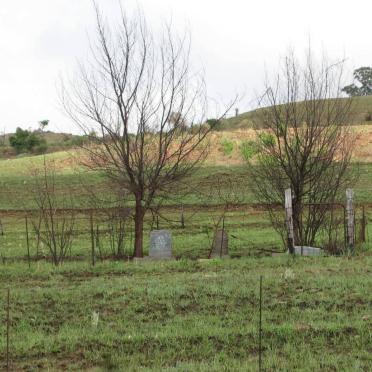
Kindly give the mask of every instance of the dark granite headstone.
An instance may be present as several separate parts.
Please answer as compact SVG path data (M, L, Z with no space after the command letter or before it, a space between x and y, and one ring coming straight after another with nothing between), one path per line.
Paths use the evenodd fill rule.
M171 233L166 230L155 230L150 233L150 244L149 257L154 258L163 259L172 258L172 240Z

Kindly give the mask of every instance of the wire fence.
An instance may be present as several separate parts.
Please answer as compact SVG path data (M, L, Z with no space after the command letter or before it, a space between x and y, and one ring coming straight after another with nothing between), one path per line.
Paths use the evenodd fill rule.
M273 228L263 205L236 204L229 206L227 211L223 205L205 206L186 205L168 206L149 211L145 217L144 236L145 254L149 248L149 231L165 229L172 233L174 254L175 258L208 258L217 230L225 229L229 237L229 250L232 257L269 254L283 252L283 240ZM53 211L55 228L54 233L57 243L68 237L63 258L67 260L89 260L93 263L98 260L115 259L128 259L132 256L134 243L134 231L133 208L73 208L57 209ZM31 262L42 259L51 260L50 226L45 223L39 210L30 209L28 210L0 210L0 258L3 263L11 261L24 260ZM355 240L358 244L368 242L368 216L370 208L359 204L355 209ZM339 210L338 221L339 236L344 243L345 216ZM278 205L278 214L284 213ZM67 231L68 223L72 227ZM324 244L321 239L319 244Z

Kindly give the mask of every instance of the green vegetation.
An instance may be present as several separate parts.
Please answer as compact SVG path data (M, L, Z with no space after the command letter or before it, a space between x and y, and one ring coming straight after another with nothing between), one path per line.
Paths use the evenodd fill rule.
M245 161L248 161L256 154L257 150L257 145L256 141L250 140L246 140L242 142L240 146L240 152L242 156Z
M226 138L221 141L222 152L223 150L224 155L228 156L231 155L234 149L234 143L230 140Z
M227 189L231 185L223 180L231 180L239 186L242 196L241 203L252 203L256 202L249 189L247 177L247 170L245 165L227 166L203 166L190 178L184 182L185 187L178 189L173 189L164 205L178 205L182 204L189 205L207 203L211 205L222 203L216 199L210 198L201 200L200 194L207 194L218 178ZM0 160L0 203L1 209L19 209L25 207L30 208L34 207L32 201L27 201L27 188L30 184L30 168L43 165L43 156L34 156L7 160ZM60 192L66 191L66 187L71 187L75 192L74 204L78 207L88 206L86 187L99 190L104 187L104 179L99 173L87 172L73 166L74 162L69 160L71 154L67 152L57 152L47 155L48 159L54 160L59 171L56 178L57 186ZM372 199L372 163L353 163L353 168L357 175L357 182L354 188L357 203L369 203ZM111 189L104 189L105 195ZM80 185L85 184L85 188Z
M371 364L371 316L370 312L372 276L370 275L371 257L341 258L301 258L294 260L284 257L258 259L191 261L125 263L121 262L102 263L91 269L87 263L72 263L56 269L47 264L33 264L30 270L22 263L2 266L0 277L4 288L11 287L11 313L10 346L12 369L24 369L83 370L212 371L231 370L256 371L258 363L258 298L259 276L263 274L263 367L267 370L339 371L368 370ZM2 368L5 360L5 327L1 327L0 343ZM5 320L5 292L3 293L0 317Z
M46 140L34 131L24 130L22 128L18 127L15 134L9 137L10 144L15 150L17 154L24 153L24 152L45 153L47 148Z
M218 119L207 119L206 122L206 124L208 124L210 128L214 130L218 130L220 129L221 121Z
M272 147L275 143L275 139L273 135L268 133L259 133L257 139L255 140L246 140L241 142L240 147L240 151L242 156L245 161L249 161L250 160L259 152L260 146L266 148Z
M159 228L172 231L174 256L179 259L188 259L207 258L211 247L214 230L214 223L218 218L220 212L219 208L211 206L204 210L196 207L184 208L185 228L181 228L180 217L180 209L175 207L164 209L160 214L167 219L159 218ZM234 258L241 257L270 255L272 251L283 252L283 246L280 238L271 227L268 217L264 212L251 213L242 207L226 213L225 226L231 236L229 243L230 256ZM10 213L1 217L2 229L4 235L0 235L0 257L6 261L12 261L27 260L27 253L25 221L19 214L15 215ZM80 213L76 218L76 223L74 227L74 237L71 249L68 253L67 260L83 260L88 263L91 259L91 243L89 215ZM100 249L96 248L96 255L98 260L111 258L114 254L111 242L111 225L106 216L96 214L94 218L94 230L98 226L100 231L99 235ZM37 249L37 239L32 227L32 219L29 218L29 227L30 255L33 262L37 256L42 260L46 257L50 257L50 253L47 247L42 244ZM133 222L129 220L125 224L124 245L123 253L125 257L133 253L133 236L130 231L133 230ZM152 217L149 213L145 219L145 229L144 234L145 244L145 254L148 255L149 238L150 230L157 227L153 223ZM35 218L36 226L39 220Z
M72 149L82 145L88 141L88 136L82 135L76 135L64 133L56 133L49 131L44 131L46 120L42 120L39 125L44 129L35 131L25 131L21 128L22 132L27 132L31 135L31 141L24 140L24 134L22 133L21 138L20 145L16 134L2 134L0 140L0 157L5 158L12 157L18 153L23 152L28 152L34 154L38 154L46 152L55 152L67 149ZM27 144L34 142L35 135L40 142L40 146L34 146L33 149L27 148ZM16 137L16 147L11 146L10 141L11 137Z
M358 82L359 85L353 84L346 86L342 89L344 92L350 96L367 96L372 94L372 67L361 67L353 71L354 80Z
M56 268L45 259L49 254L45 246L39 246L39 259L36 261L36 241L30 226L30 270L28 266L24 217L11 210L36 207L27 192L30 185L29 168L43 164L43 155L0 161L0 207L9 210L0 217L4 234L0 236L0 277L4 290L1 297L0 318L6 319L6 288L10 287L10 339L11 369L77 370L214 371L229 370L256 371L258 363L258 277L263 274L263 365L266 370L357 370L368 371L371 364L371 271L372 259L369 241L358 247L356 257L298 257L294 260L285 254L270 257L272 251L279 252L283 250L282 242L271 226L267 214L247 204L255 201L248 188L245 166L204 167L184 183L193 190L186 194L182 188L173 191L165 201L158 227L172 230L175 260L158 262L113 260L106 219L94 216L101 229L101 252L97 252L96 266L91 267L89 217L79 214L75 225L79 232L74 240L66 263ZM90 202L82 183L106 195L110 192L99 173L75 172L71 165L63 166L69 154L62 152L46 155L53 159L59 171L56 178L58 193L62 196L68 188L74 191L74 207L88 207ZM219 179L224 193L231 184L227 180L233 180L243 195L241 205L230 208L226 215L225 227L229 234L231 260L207 260L213 234L214 224L220 214L221 202L217 196L209 197L209 192ZM372 197L372 164L353 164L360 174L356 190L356 201L366 203L367 219L371 221L372 211L368 203ZM5 326L0 329L0 368L5 368ZM145 254L147 254L149 232L154 222L148 214L145 221ZM124 255L133 253L133 242L130 233L125 237ZM180 202L184 204L185 228L180 228ZM372 225L368 225L367 237L372 235ZM361 218L359 208L355 220Z
M262 125L257 118L257 114L260 110L264 110L264 107L256 110L250 111L228 119L222 120L219 126L219 129L229 131L229 130L244 129L263 126ZM363 96L353 97L352 109L350 115L350 121L354 124L364 124L366 121L369 122L366 117L371 110L372 106L372 95Z

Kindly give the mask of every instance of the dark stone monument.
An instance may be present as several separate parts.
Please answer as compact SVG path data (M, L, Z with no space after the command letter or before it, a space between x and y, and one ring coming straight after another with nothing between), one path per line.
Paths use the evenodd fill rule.
M171 233L166 230L155 230L150 233L150 244L149 257L155 259L167 259L172 258L172 240Z
M218 230L214 236L213 247L211 254L211 258L220 257L228 257L228 235L226 231L227 230Z

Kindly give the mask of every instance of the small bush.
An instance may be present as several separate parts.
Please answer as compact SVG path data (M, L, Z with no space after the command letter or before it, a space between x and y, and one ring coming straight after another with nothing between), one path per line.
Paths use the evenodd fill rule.
M216 130L220 129L221 121L217 119L209 119L206 121L206 125L207 123L211 129L212 130Z
M261 144L266 148L273 147L275 144L275 140L274 136L270 133L268 133L262 132L264 133L260 133L258 137L259 137L260 144Z
M365 121L370 122L368 121L372 121L372 112L370 111L366 113L365 116Z
M208 132L210 130L210 126L206 123L202 124L194 124L189 127L189 129L188 129L191 134L195 134L200 133L198 132L204 133Z
M47 144L45 139L40 139L40 140L39 144L35 146L32 150L33 153L38 154L42 154L46 153L46 152L48 148Z
M240 146L240 152L242 156L245 161L249 161L257 152L257 144L255 141L251 140L246 140L242 142Z
M89 144L89 137L85 135L81 136L74 136L64 141L63 145L67 147L80 147L86 145L88 142Z
M16 130L16 133L9 138L10 145L14 148L17 154L24 152L34 152L41 153L45 152L47 147L45 139L41 138L36 132L32 132L18 127Z
M222 150L225 155L229 155L233 152L234 148L234 144L231 140L225 139L221 141Z

